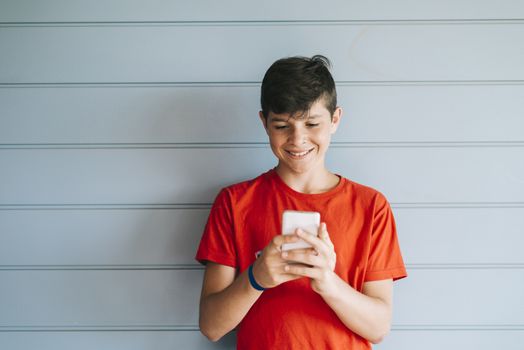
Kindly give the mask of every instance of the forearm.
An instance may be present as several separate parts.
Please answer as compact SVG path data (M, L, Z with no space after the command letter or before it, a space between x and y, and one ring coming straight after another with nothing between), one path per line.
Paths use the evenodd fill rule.
M211 341L216 341L236 327L244 317L252 306L260 296L261 292L256 290L250 285L247 272L247 269L235 279L232 284L220 292L211 294L201 300L200 307L200 318L199 323L202 333L208 337Z
M337 315L342 322L350 329L357 334L374 343L380 342L385 335L389 332L391 325L391 306L381 299L369 296L359 292L353 288L334 273L335 278L334 287L328 294L321 294L325 301Z

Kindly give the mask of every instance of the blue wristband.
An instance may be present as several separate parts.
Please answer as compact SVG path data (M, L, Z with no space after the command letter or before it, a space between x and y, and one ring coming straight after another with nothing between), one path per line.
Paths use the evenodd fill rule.
M248 274L250 283L253 288L259 291L264 291L265 289L265 288L259 285L256 281L253 274L253 264L249 266L248 270Z

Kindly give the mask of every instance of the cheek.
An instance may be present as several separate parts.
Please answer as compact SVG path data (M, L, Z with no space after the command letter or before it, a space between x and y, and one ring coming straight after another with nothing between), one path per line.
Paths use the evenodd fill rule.
M329 129L322 129L324 130L319 130L312 134L312 138L318 142L320 144L329 143L331 138L331 133Z
M269 135L269 138L270 144L277 145L284 143L286 139L285 135L282 133L271 132Z
M277 150L283 143L282 138L280 135L270 135L269 140L270 146L273 150Z

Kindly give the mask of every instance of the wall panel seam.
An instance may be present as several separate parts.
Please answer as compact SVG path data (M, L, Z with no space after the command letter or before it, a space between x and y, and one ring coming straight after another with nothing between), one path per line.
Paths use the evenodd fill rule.
M106 271L129 270L135 271L144 270L152 270L157 271L162 270L177 271L200 270L204 270L204 265L196 264L147 264L137 265L133 264L107 265L102 264L96 265L89 264L79 265L8 265L6 264L0 265L0 271L94 271ZM411 270L520 270L524 269L524 262L522 263L410 263L405 265L408 271Z
M389 19L359 20L209 20L199 21L195 20L181 21L45 21L41 22L19 21L6 21L0 22L0 27L89 27L103 27L124 26L137 27L160 26L251 26L291 26L314 25L439 25L460 24L465 25L488 24L524 24L524 19L520 18L507 19L487 18L483 19L397 19L393 20Z
M27 149L113 149L203 149L228 149L232 148L239 149L268 148L269 142L230 142L218 143L196 142L174 142L172 143L0 143L0 150ZM512 141L396 141L366 142L343 142L333 141L330 145L331 148L477 148L524 147L524 140L516 140Z
M207 210L211 208L212 203L153 203L149 204L145 203L142 204L138 203L84 204L77 203L77 204L46 203L30 204L13 204L5 203L0 205L0 211L3 210L128 210L132 209L139 210L171 209L176 210L186 210L203 209ZM491 208L495 209L512 208L524 208L524 202L430 202L390 202L392 207L398 209L458 209Z
M199 325L123 325L105 326L101 325L79 326L60 325L56 326L45 326L29 325L27 326L0 326L0 333L6 332L101 332L112 331L116 332L127 331L170 331L174 332L185 331L190 331L199 332ZM393 324L391 330L394 331L524 331L524 324L419 324L415 325Z
M193 87L254 87L259 88L262 81L168 81L164 82L144 81L124 81L120 82L0 82L0 89L5 88L68 88L117 87L157 87L182 87L186 86ZM470 85L478 86L491 85L524 85L524 80L415 80L367 81L357 81L337 80L335 82L337 86L418 86L451 85L455 86Z

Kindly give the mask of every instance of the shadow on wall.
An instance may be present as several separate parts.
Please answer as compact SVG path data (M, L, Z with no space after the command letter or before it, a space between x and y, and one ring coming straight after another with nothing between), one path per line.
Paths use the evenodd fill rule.
M226 335L216 343L216 349L235 349L236 347L236 331L232 331Z

